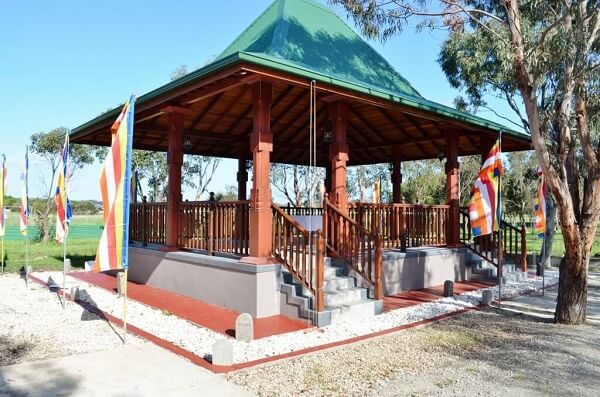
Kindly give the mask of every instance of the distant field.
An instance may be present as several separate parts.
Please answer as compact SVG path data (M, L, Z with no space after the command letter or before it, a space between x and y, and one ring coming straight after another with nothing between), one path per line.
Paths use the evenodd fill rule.
M94 258L98 242L102 232L102 215L75 215L71 224L67 247L67 253L74 267L83 267L85 261ZM9 214L5 239L5 255L6 271L18 271L25 265L25 241L19 230L19 215L13 212ZM36 270L42 270L61 269L63 265L63 247L51 240L48 244L34 243L29 241L29 263ZM30 238L37 233L35 225L30 225L29 230ZM55 236L50 236L52 240Z

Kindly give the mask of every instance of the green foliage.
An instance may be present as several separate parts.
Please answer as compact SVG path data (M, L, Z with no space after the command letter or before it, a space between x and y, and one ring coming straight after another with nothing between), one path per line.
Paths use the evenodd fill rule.
M374 165L349 167L347 177L347 190L350 199L363 202L370 200L367 196L367 191L372 192L376 181L381 181L381 202L391 202L391 185L386 181L390 181L391 177L389 169L389 164L372 164Z
M436 159L432 160L425 160L406 162L402 162L402 171L403 177L402 192L406 202L422 204L437 204L444 203L446 199L445 172L444 173L443 163Z
M149 191L145 193L142 192L143 195L147 195L149 202L154 202L166 200L167 182L167 162L166 153L143 150L133 150L132 157L132 168L137 171L140 183L146 179Z

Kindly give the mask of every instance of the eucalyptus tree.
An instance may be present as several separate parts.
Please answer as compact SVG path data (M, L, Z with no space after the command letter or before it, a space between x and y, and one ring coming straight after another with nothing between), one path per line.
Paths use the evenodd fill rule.
M537 161L543 172L556 203L565 246L565 255L561 262L555 322L574 324L584 322L586 317L588 266L600 214L600 149L598 137L598 114L600 61L600 5L598 0L442 0L436 1L414 0L333 0L353 15L360 29L368 36L386 39L403 31L409 21L416 19L418 28L443 28L449 32L438 59L452 85L464 89L467 95L476 105L485 106L485 96L491 94L503 97L531 135Z

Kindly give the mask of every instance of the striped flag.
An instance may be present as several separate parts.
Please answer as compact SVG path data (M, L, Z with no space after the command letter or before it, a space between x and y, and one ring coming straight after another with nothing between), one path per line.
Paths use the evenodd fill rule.
M100 181L100 186L103 202L104 227L97 251L94 267L94 271L98 272L113 269L128 268L128 235L131 171L131 159L133 136L134 103L136 99L132 95L124 106L119 116L111 128L112 136L112 145L102 167Z
M540 178L540 183L538 191L536 197L534 207L535 216L534 221L534 227L536 232L540 238L544 238L546 231L546 206L548 194L548 189L546 184L545 177L540 167L538 165L537 173Z
M67 191L68 166L69 144L69 134L67 133L65 137L65 143L62 152L58 172L56 192L55 200L57 209L56 230L56 241L59 243L63 243L68 231L68 225L72 217L72 213L71 206Z
M22 187L21 201L20 212L20 233L27 237L28 223L27 219L29 215L28 200L28 147L26 147L25 160L25 164L21 175Z
M6 193L7 181L6 155L2 154L2 166L0 169L0 237L3 237L5 234L5 225L6 217L4 201L4 197Z
M501 155L500 139L494 145L487 156L481 168L477 179L471 191L471 199L469 207L469 215L472 231L474 237L490 234L499 229L501 216L500 212L499 181L504 172Z

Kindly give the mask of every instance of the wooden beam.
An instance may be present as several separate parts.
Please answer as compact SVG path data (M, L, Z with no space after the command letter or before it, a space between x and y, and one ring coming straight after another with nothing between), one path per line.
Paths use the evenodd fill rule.
M224 93L220 93L216 95L215 95L206 106L200 113L192 122L190 126L190 129L195 129L198 124L201 123L204 118L210 111L218 102L222 97Z

